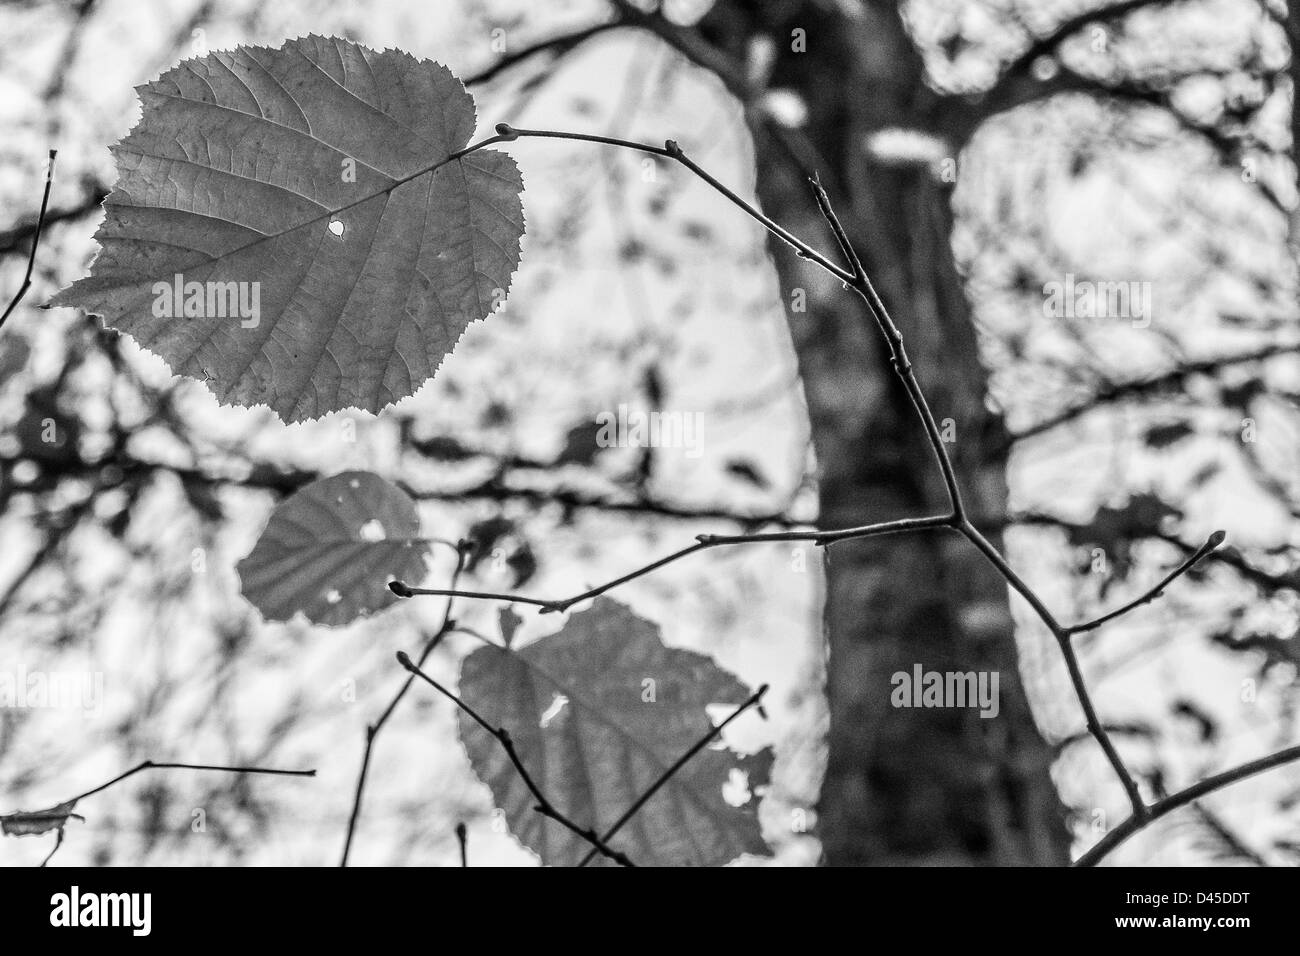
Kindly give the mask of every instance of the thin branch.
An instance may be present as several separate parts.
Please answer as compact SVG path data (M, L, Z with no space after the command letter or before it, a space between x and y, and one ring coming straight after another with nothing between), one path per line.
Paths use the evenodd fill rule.
M56 832L56 840L54 845L44 859L38 864L38 868L45 868L60 848L65 838L65 828L61 825Z
M538 787L520 758L509 734L504 728L494 727L459 697L420 670L405 653L399 651L396 656L398 661L413 676L423 680L450 700L497 740L537 803L535 811L559 823L593 846L593 850L626 867L636 866L626 855L609 847L593 830L579 826L555 808Z
M1300 746L1293 746L1210 777L1175 794L1157 801L1148 807L1145 817L1131 816L1109 832L1073 864L1079 867L1093 867L1105 856L1151 822L1202 797L1267 770L1300 760Z
M607 842L613 838L651 798L679 772L683 766L712 741L718 737L726 727L748 709L760 705L762 699L769 689L769 685L764 684L729 716L699 740L665 771L658 778L601 837L602 841ZM592 850L578 863L579 867L586 866L594 857L596 851Z
M408 676L381 714L377 721L367 726L362 762L358 775L339 867L346 867L360 814L373 749L377 737L413 684L414 676ZM453 600L448 600L439 629L425 643L419 655L419 665L423 665L448 634L455 629L455 622L452 617ZM451 576L453 590L464 569L469 552L468 542L461 541L457 546L457 564Z
M1090 621L1067 627L1066 632L1071 635L1087 632L1123 615L1140 606L1150 602L1161 595L1166 587L1176 579L1189 571L1198 563L1222 544L1227 534L1221 529L1212 533L1205 543L1181 564L1167 575L1156 585L1139 597L1117 609Z
M1098 743L1126 792L1135 817L1141 818L1146 811L1139 788L1098 716L1067 631L992 543L968 520L952 462L904 347L901 333L865 272L858 263L849 285L863 299L890 348L893 370L905 388L922 423L934 456L939 465L953 510L950 524L971 542L999 572L1013 589L1025 599L1054 636L1064 658L1073 688L1083 711L1087 729ZM813 179L812 185L819 209L852 262L857 262L857 256L820 183Z
M588 39L623 25L619 20L611 20L590 26L572 33L557 36L538 41L513 53L507 54L483 70L463 81L466 86L480 85L491 81L503 73L526 61L546 53L555 53L558 57L570 52Z
M1269 863L1228 826L1226 822L1202 803L1197 802L1190 806L1211 836L1226 848L1231 855L1248 860L1252 864L1259 867L1268 867Z
M154 769L182 769L231 773L314 777L317 771L313 769L309 770L289 770L254 767L211 765L169 762L157 762L146 760L105 783L83 793L66 802L75 804L88 797L101 792L122 781L142 771Z
M1243 353L1206 359L1188 363L1156 376L1107 385L1085 400L1069 406L1036 423L1008 436L1008 444L1019 442L1051 430L1076 419L1097 408L1131 398L1143 397L1178 386L1192 376L1210 374L1225 368L1266 360L1277 356L1300 353L1300 343L1273 344Z
M1029 44L1006 68L1005 73L1020 73L1028 71L1039 57L1055 53L1060 45L1067 39L1077 34L1092 23L1103 21L1113 21L1142 8L1170 5L1178 0L1120 0L1120 2L1085 10L1061 20L1052 30L1031 39Z
M467 830L466 826L462 821L456 825L455 832L459 846L461 866L463 868L468 867L467 846Z
M954 520L964 521L966 512L956 475L936 421L918 381L906 352L902 335L863 267L819 180L813 179L811 183L818 207L853 265L854 273L849 276L848 284L866 303L889 347L893 369L903 385L922 423L945 482Z
M0 821L5 821L6 833L11 826L47 823L41 830L28 832L45 832L53 828L56 832L56 842L38 867L45 867L63 844L66 823L70 819L85 820L82 816L73 812L77 804L84 799L102 792L140 772L155 769L183 769L232 773L315 777L316 770L286 770L270 768L195 764L170 762L157 762L146 760L101 784L46 810L28 812L20 811L0 816Z
M853 276L771 219L689 158L677 143L670 139L660 146L598 135L548 130L521 129L502 123L497 125L494 135L452 154L449 159L454 160L491 145L514 141L524 138L545 138L589 142L618 147L671 159L684 166L759 223L769 232L789 245L800 257L816 263L842 281L848 282Z
M0 317L0 327L4 324L12 312L25 296L30 287L37 252L46 215L52 184L53 171L57 150L50 148L48 156L47 174L40 208L31 242L30 252L24 276L18 290Z
M401 581L389 582L389 589L400 597L431 595L523 603L539 607L542 613L563 612L578 603L597 596L685 557L711 548L761 542L790 541L807 541L819 546L828 546L836 542L899 533L955 526L952 516L933 516L921 518L902 519L851 528L826 531L815 530L770 532L732 535L700 534L695 543L595 587L566 598L549 600L506 593L457 590L453 587L448 589L412 587Z

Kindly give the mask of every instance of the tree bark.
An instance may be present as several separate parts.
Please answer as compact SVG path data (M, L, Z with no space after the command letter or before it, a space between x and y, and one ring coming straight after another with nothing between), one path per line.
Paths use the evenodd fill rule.
M829 865L1059 865L1069 861L1064 812L1049 777L1052 755L1034 724L1022 686L1005 583L973 548L954 534L938 533L836 544L827 555L828 692L830 715L828 766L819 804L819 832ZM976 522L997 529L1006 515L1005 433L1001 418L986 407L986 380L971 315L950 247L952 221L948 189L929 166L874 163L863 142L875 130L923 125L922 117L938 115L938 97L924 84L922 63L894 3L868 0L857 7L799 0L760 3L736 0L717 4L698 28L711 46L744 63L754 37L771 37L778 51L767 86L797 92L809 113L795 142L756 122L758 193L765 211L803 236L829 235L820 223L800 166L814 166L829 188L864 264L902 331L935 415L952 439L948 446ZM820 525L829 528L947 511L943 482L915 411L889 368L887 350L858 299L782 249L775 253L806 393L820 477ZM990 671L999 674L1000 713L988 720L973 709L891 707L892 676L918 664L928 671ZM790 311L795 288L804 290L807 311Z

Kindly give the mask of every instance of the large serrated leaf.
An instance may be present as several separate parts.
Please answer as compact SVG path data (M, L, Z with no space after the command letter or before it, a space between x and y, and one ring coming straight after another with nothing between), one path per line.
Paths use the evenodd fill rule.
M268 404L285 421L304 420L352 406L374 412L413 393L433 374L470 323L486 316L503 301L518 262L523 223L519 169L508 155L488 148L451 160L473 135L476 113L471 95L446 67L393 50L379 52L339 39L312 36L286 41L281 48L241 47L187 60L139 89L143 112L140 122L114 150L119 175L96 238L101 247L90 274L58 293L50 305L81 307L164 358L176 372L204 382L223 403ZM201 314L179 316L187 303Z
M604 833L678 759L713 728L706 706L743 703L751 693L739 680L702 654L664 646L657 627L612 599L598 598L590 610L573 615L563 630L515 651L488 646L477 649L462 662L460 696L491 724L507 730L525 766L548 799L574 823ZM758 789L767 785L771 762L770 748L746 757L718 745L701 750L609 842L639 865L721 865L744 853L769 854L757 820ZM458 728L474 770L489 785L515 836L549 865L568 866L579 862L592 847L568 829L534 811L536 802L495 738L462 712ZM734 770L747 775L749 798L734 806L724 796L724 786L731 784Z
M287 621L300 611L313 623L338 626L350 623L362 614L389 606L397 599L386 586L390 580L420 579L424 572L423 556L426 551L414 502L398 487L372 473L351 470L310 483L285 500L274 511L252 552L237 565L243 594L268 620Z

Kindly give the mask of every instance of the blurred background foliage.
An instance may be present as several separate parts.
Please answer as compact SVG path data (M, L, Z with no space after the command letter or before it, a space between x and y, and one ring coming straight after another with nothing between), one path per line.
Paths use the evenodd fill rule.
M0 335L0 669L103 674L103 712L0 709L0 810L51 805L145 759L318 768L316 780L145 773L84 803L56 863L329 865L338 859L365 732L403 679L392 658L441 623L440 600L413 601L344 630L266 624L240 596L234 571L278 499L315 477L348 468L374 469L415 494L429 535L477 542L467 586L558 596L602 581L708 531L860 523L890 504L927 500L930 467L888 415L887 377L841 290L769 248L760 229L683 171L650 158L566 142L519 142L528 228L519 280L502 312L471 329L433 383L379 417L347 412L287 428L265 409L229 408L85 315L36 306L84 271L112 167L108 149L139 117L132 88L195 52L316 32L442 61L471 83L483 130L498 122L681 143L695 160L810 239L819 229L801 174L818 169L863 243L887 299L896 292L939 417L956 420L954 452L1015 564L1065 620L1083 619L1135 596L1220 526L1230 544L1156 603L1080 642L1099 710L1151 794L1297 741L1300 443L1291 26L1284 6L1247 0L1086 4L1003 0L620 2L159 2L15 2L0 5L0 198L0 294L20 285L51 145L60 153L32 291ZM778 758L761 819L779 862L1060 862L1067 831L1083 847L1125 814L1123 794L1082 724L1054 645L1001 587L946 553L929 594L930 551L881 566L891 538L833 555L777 544L706 552L628 585L618 596L661 626L667 643L704 650L751 685L772 683L765 733ZM471 863L533 862L494 819L488 790L470 774L446 703L418 693L405 701L376 749L354 863L454 865L456 822L469 824ZM1300 775L1284 768L1173 815L1114 855L1127 862L1294 864L1300 851ZM874 675L907 654L929 666L993 661L1019 675L1033 716L905 724ZM1044 284L1066 276L1152 283L1151 324L1045 317ZM597 447L594 416L622 404L703 414L703 452ZM48 838L0 840L0 863L39 863ZM442 644L430 671L449 680L474 639L460 634ZM457 603L461 625L495 634L494 606ZM434 550L427 583L447 580L450 552ZM523 638L559 626L526 613Z

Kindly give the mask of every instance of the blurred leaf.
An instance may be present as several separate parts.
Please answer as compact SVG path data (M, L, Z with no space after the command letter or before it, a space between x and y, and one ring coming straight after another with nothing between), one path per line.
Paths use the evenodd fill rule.
M461 665L460 690L464 700L490 723L508 731L525 766L555 807L579 825L606 831L669 767L712 729L708 705L740 705L751 695L749 689L703 654L664 646L657 627L611 599L597 598L590 610L572 615L562 630L515 651L485 645L471 653ZM771 748L743 757L720 745L699 751L610 842L640 865L722 865L744 853L769 854L757 817L758 792L769 783ZM569 830L533 811L536 802L495 739L461 712L458 727L475 772L489 785L515 836L551 866L576 864L591 848ZM747 776L748 796L734 796L737 775Z
M1196 703L1190 700L1183 698L1175 701L1171 706L1171 713L1177 716L1186 718L1195 725L1201 742L1212 743L1218 736L1218 728L1217 723L1212 716Z
M69 818L84 819L72 812L76 804L74 800L60 804L48 809L36 811L19 811L5 815L0 815L0 832L7 836L19 836L38 835L63 828Z
M65 413L59 407L59 382L34 388L28 392L23 414L15 425L13 433L21 448L21 455L41 462L57 464L77 461L82 422L76 417Z
M473 547L466 558L465 569L472 573L477 570L482 561L493 553L498 542L515 531L515 523L509 519L498 515L474 523L468 530L466 536L472 543Z
M514 637L523 620L509 607L504 607L498 610L499 626L505 646L511 647Z
M753 463L744 460L734 459L727 463L725 469L728 474L743 480L759 489L768 489L769 483Z
M1148 447L1156 449L1166 448L1183 439L1195 434L1194 430L1187 422L1176 422L1166 424L1154 425L1147 430L1144 436L1144 441Z
M575 465L589 466L593 463L600 449L597 440L599 430L594 421L588 420L574 425L567 434L565 445L555 462L556 465L577 464Z
M211 521L220 521L224 519L224 511L220 502L212 487L204 482L196 481L182 481L182 489L188 503L197 513Z
M512 588L518 588L525 584L535 575L538 565L536 557L527 541L523 542L506 557L506 565L514 572Z
M25 339L11 333L0 340L0 384L4 383L13 375L24 367L30 355L30 347Z
M102 247L89 275L61 292L49 304L81 307L164 358L174 371L203 382L223 403L268 405L285 421L301 421L353 406L374 412L413 393L433 374L468 326L500 306L519 260L522 179L511 157L492 149L452 159L468 143L476 126L474 100L447 68L392 49L380 53L341 39L312 36L288 40L279 48L241 47L187 60L140 88L142 120L114 150L119 175L96 237ZM163 292L192 281L200 296ZM232 289L244 294L236 309L224 298ZM250 315L255 291L258 315Z
M301 610L312 623L335 626L346 625L362 614L389 606L398 600L385 585L391 580L420 580L424 573L424 544L414 503L405 491L369 472L349 471L311 483L282 502L273 512L253 551L237 565L243 594L270 621L287 621Z
M447 436L436 436L428 439L418 439L410 441L410 448L420 454L436 461L457 462L464 461L479 457L480 453L465 448L457 439Z
M1168 523L1182 518L1182 512L1152 493L1139 493L1118 506L1106 506L1099 508L1088 525L1068 529L1068 539L1072 545L1080 547L1100 546L1109 558L1115 579L1124 579L1131 567L1131 553L1133 544L1142 539L1156 536L1165 531Z

